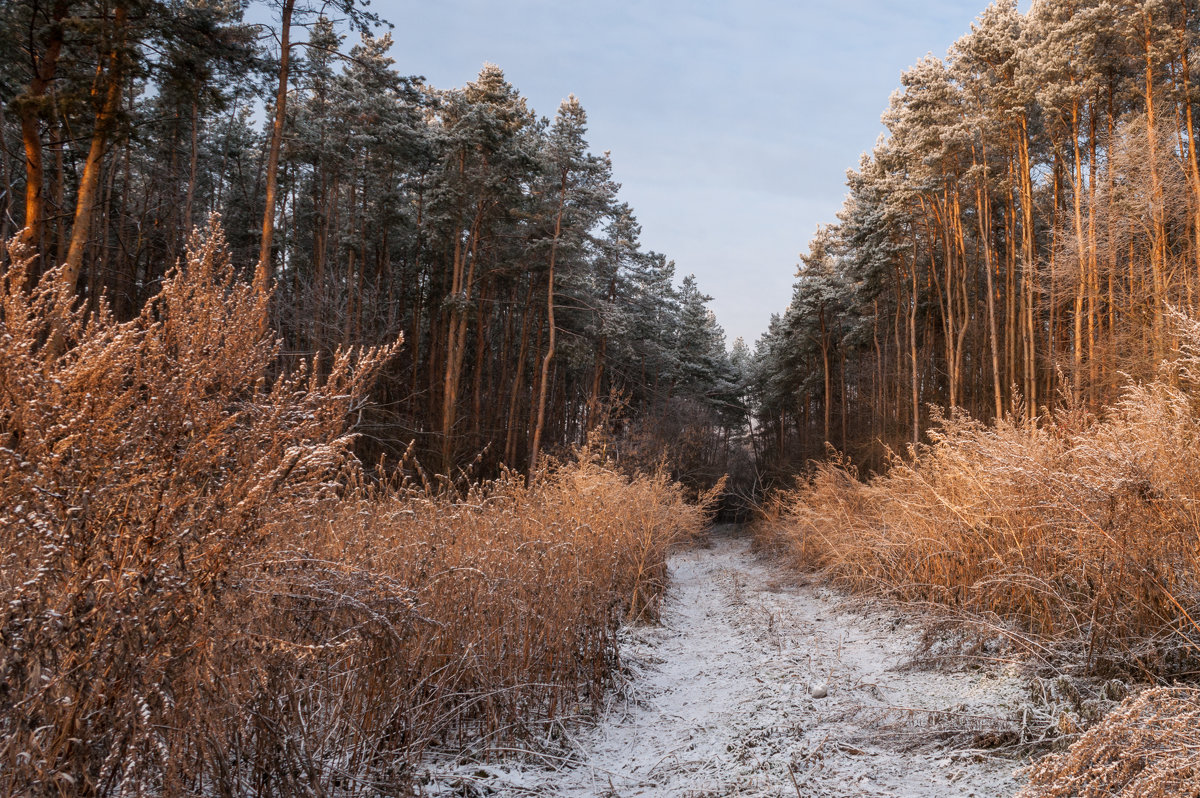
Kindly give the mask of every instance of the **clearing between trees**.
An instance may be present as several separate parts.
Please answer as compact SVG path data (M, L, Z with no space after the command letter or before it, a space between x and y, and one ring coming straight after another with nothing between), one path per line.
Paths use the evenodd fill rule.
M914 626L884 603L852 601L827 588L803 582L751 553L749 541L727 527L717 529L711 547L682 550L670 559L671 582L660 625L630 630L623 646L626 680L596 726L557 728L545 748L525 757L489 764L469 763L441 773L425 787L430 795L641 796L1010 796L1018 789L1015 759L985 751L1017 722L1027 693L1012 667L930 670L909 663L918 641Z

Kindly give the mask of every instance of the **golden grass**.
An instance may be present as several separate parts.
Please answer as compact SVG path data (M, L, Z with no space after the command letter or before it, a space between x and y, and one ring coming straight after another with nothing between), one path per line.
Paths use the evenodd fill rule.
M800 568L822 570L852 589L890 594L906 601L935 603L1015 636L1035 655L1053 659L1057 665L1083 664L1095 671L1134 669L1148 675L1192 673L1200 660L1200 420L1195 377L1200 371L1200 324L1177 317L1181 354L1156 382L1128 387L1120 401L1099 419L1072 408L1031 426L1002 422L990 428L963 417L948 418L908 460L895 459L887 473L862 482L852 468L837 460L821 465L801 487L778 498L758 530L760 542L786 554Z
M1045 757L1028 770L1029 782L1019 794L1019 798L1200 798L1200 691L1193 688L1157 688L1129 699L1086 733L1064 753Z
M667 550L674 542L701 533L708 513L663 476L624 477L588 460L557 467L530 486L515 475L460 491L419 474L388 487L369 487L353 457L347 421L393 348L339 353L328 362L277 376L277 342L258 334L268 299L234 277L215 224L138 320L122 325L103 312L87 316L56 290L54 272L27 289L22 253L12 252L0 302L0 795L373 795L411 792L417 766L431 746L487 750L597 699L618 662L615 634L620 622L654 616L665 585Z
M1098 418L1071 407L1033 425L1004 422L988 427L961 416L943 419L930 442L893 461L886 474L862 481L851 465L836 458L820 466L799 488L776 497L757 528L757 542L787 557L796 568L822 572L849 588L943 609L950 617L1017 644L1044 670L1154 679L1195 679L1200 670L1200 348L1200 323L1175 313L1178 355L1153 382L1128 386L1119 401ZM1066 752L1044 758L1033 768L1022 798L1159 798L1200 795L1200 693L1190 687L1151 689L1129 699L1081 736L1073 715L1059 718L1058 730L1071 745Z

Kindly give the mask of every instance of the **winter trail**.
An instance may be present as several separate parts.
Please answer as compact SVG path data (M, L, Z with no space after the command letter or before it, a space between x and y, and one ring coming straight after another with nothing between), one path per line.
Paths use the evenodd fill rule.
M948 672L906 667L915 645L915 631L899 616L876 605L855 605L827 588L803 585L753 556L746 540L718 533L712 547L680 552L671 559L672 583L661 626L635 629L622 652L631 674L622 696L614 698L599 724L570 731L567 753L460 769L453 781L430 785L432 793L630 798L636 796L711 798L718 796L894 796L906 798L994 798L1013 794L1018 785L1011 775L1016 762L968 748L1012 716L1022 697L1016 678L994 670Z

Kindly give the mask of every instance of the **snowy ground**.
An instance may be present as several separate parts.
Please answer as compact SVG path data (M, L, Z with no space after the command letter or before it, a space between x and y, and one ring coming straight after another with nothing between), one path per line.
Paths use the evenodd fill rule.
M995 798L1012 795L1018 785L1010 773L1019 763L969 747L1010 726L1024 695L1015 676L993 670L949 672L904 667L915 646L914 630L900 616L876 605L855 603L826 588L802 585L751 555L747 541L718 534L712 548L682 552L671 559L672 587L661 626L632 631L623 654L632 678L598 724L568 730L566 747L519 761L461 766L426 787L429 794L455 795L715 798L719 796L894 796L906 798Z

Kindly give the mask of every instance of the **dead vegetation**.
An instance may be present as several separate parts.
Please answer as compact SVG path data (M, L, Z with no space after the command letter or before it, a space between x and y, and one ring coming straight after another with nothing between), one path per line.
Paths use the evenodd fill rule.
M136 320L120 324L102 309L88 315L59 289L54 271L28 287L21 253L14 251L0 296L0 793L16 795L397 795L413 789L417 764L432 745L483 752L596 699L617 663L615 633L620 621L653 616L664 589L666 551L675 540L702 532L707 514L663 476L624 477L590 461L556 467L530 486L514 475L463 490L413 470L396 484L369 486L351 452L351 419L372 378L396 347L350 351L278 375L278 342L259 333L269 297L236 279L215 224Z
M1029 769L1030 781L1020 794L1020 798L1195 798L1200 795L1200 691L1193 688L1159 688L1146 691L1127 701L1079 739L1066 753L1048 756Z
M943 419L927 444L892 462L886 474L863 481L848 462L835 460L821 466L797 489L781 496L758 530L759 543L784 554L800 569L819 571L852 590L882 594L934 609L936 616L972 630L970 656L997 657L1004 648L1018 648L1040 673L1028 711L1038 718L1022 727L1024 738L1072 745L1069 751L1038 766L1028 796L1177 795L1196 779L1195 691L1158 689L1130 699L1099 723L1124 695L1123 680L1164 681L1195 678L1200 667L1200 323L1175 314L1177 355L1152 382L1127 386L1118 402L1098 418L1072 406L1034 424L1006 421L987 426L960 415Z
M920 447L911 460L896 459L886 474L861 482L853 468L838 460L820 466L804 486L781 497L773 516L760 526L760 541L788 554L800 568L825 571L842 585L942 607L1024 647L1034 657L1081 665L1098 674L1133 671L1150 676L1191 674L1200 652L1200 547L1200 448L1200 412L1191 385L1196 369L1200 333L1193 322L1179 321L1193 335L1180 360L1162 380L1127 388L1122 399L1100 419L1070 409L1033 425L1004 422L989 427L961 416L945 419L929 445Z

